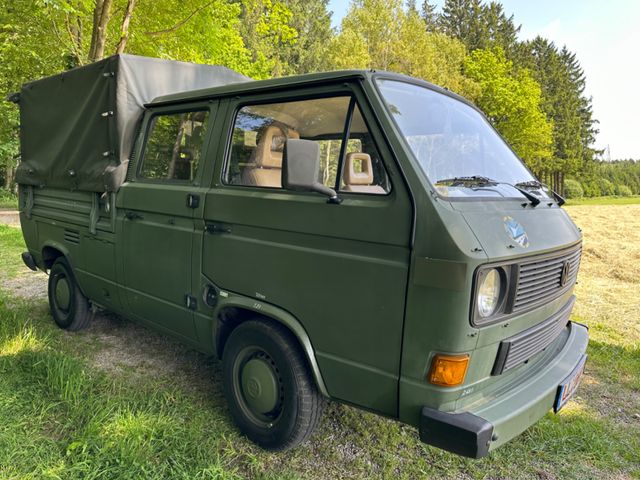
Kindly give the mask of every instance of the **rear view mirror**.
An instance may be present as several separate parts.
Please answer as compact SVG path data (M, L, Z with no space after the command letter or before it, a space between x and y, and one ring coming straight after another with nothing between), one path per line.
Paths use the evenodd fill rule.
M290 190L299 191L313 191L328 196L331 203L340 203L336 192L318 181L318 176L320 161L320 149L318 143L310 140L288 139L285 144L283 155L282 182L283 187Z

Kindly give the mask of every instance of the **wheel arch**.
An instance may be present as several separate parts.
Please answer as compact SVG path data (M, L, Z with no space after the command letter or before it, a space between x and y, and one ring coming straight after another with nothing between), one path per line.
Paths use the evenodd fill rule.
M69 251L62 245L57 242L52 241L48 241L43 244L41 249L42 261L45 269L50 269L55 261L60 257L64 257L71 267L73 268L72 262L70 258Z
M306 331L300 322L290 313L276 306L238 295L229 294L226 298L220 297L214 316L213 337L216 353L221 359L226 341L233 330L243 322L257 317L277 322L285 326L296 339L307 361L319 391L324 397L330 397L320 370L311 341Z

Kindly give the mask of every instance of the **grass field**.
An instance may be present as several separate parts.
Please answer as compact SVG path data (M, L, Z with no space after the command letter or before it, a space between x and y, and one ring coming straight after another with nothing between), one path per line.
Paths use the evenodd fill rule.
M625 205L640 204L640 196L629 196L625 197L611 196L607 196L603 197L598 197L575 199L567 199L567 206L582 205Z
M583 259L578 287L575 319L590 324L591 341L585 378L576 398L558 415L550 414L524 434L481 461L463 459L421 444L412 428L343 405L331 404L316 435L305 445L291 452L271 454L260 450L238 434L230 420L221 392L219 363L155 333L111 315L99 315L88 330L72 335L54 327L46 306L46 276L30 272L21 265L22 238L18 229L0 226L0 478L59 479L151 479L305 478L336 479L340 478L563 479L640 479L640 205L614 206L576 206L567 208L585 234Z

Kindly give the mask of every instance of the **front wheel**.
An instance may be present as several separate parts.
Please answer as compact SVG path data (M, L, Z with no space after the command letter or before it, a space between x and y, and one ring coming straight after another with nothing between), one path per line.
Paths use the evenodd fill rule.
M306 360L302 354L296 340L288 330L277 323L258 320L251 320L241 324L233 330L225 346L223 356L223 388L234 421L249 439L268 450L283 450L292 448L307 440L314 430L321 416L325 401L318 391L309 371Z
M51 313L56 324L61 328L70 331L75 331L80 330L88 326L91 316L88 300L83 294L77 284L73 275L72 270L67 261L62 257L56 260L52 266L49 277L48 286L48 295Z

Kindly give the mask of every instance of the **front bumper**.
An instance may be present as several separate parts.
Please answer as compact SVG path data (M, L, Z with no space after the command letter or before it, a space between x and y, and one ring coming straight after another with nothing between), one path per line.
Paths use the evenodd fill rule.
M567 328L566 339L559 351L548 352L549 358L544 364L543 368L538 369L521 382L508 388L489 394L480 401L470 405L466 411L447 413L426 407L422 409L419 431L421 440L426 443L470 458L479 458L518 435L541 418L553 407L559 385L580 362L586 350L588 342L587 328L580 324L570 322Z

